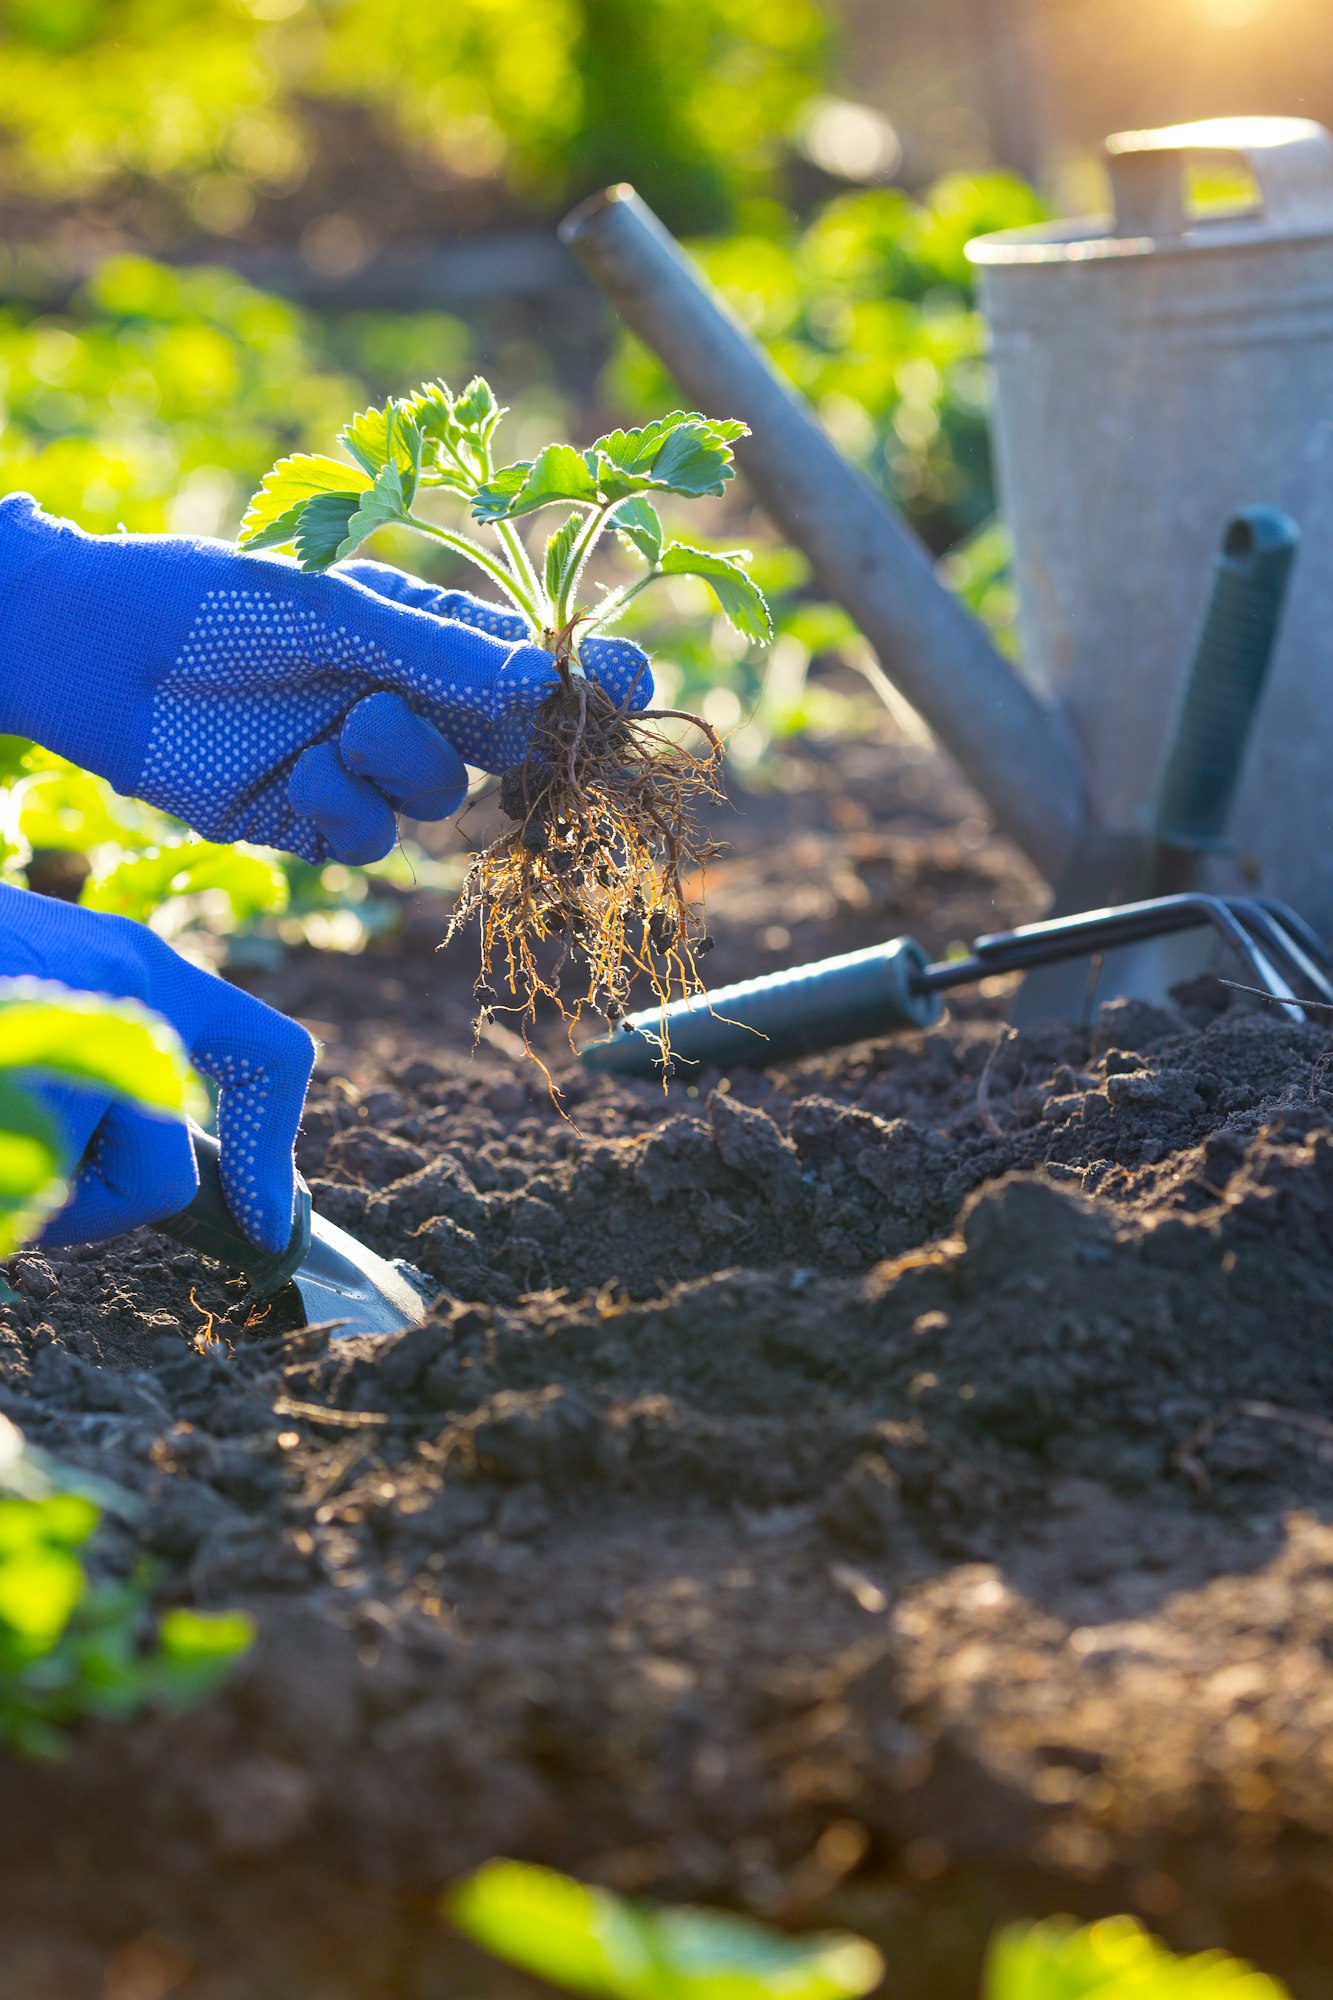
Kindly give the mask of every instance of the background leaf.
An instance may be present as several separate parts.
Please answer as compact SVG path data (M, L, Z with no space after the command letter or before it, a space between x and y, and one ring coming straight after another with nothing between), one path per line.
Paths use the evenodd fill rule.
M144 922L169 898L220 890L236 923L244 923L259 915L284 910L289 898L288 879L282 867L262 854L243 847L189 840L177 844L124 856L102 874L96 875L81 896L82 905Z

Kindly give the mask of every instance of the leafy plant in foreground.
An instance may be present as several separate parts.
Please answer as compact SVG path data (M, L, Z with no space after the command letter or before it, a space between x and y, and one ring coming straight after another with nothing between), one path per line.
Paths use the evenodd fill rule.
M792 1937L737 1917L695 1908L653 1908L542 1868L496 1860L459 1884L447 1896L444 1907L452 1923L488 1950L553 1984L606 2000L852 2000L878 1985L885 1969L879 1954L866 1940L843 1934Z
M340 436L347 460L304 453L281 461L264 481L241 525L241 545L252 550L291 547L306 569L325 569L384 525L414 527L471 563L497 586L556 664L558 684L536 717L525 760L500 776L499 801L512 826L475 858L448 935L477 915L482 931L482 1009L498 1004L500 986L526 1028L542 995L556 1003L571 1026L588 1007L614 1022L623 1014L632 972L643 971L660 1000L698 987L696 956L706 941L701 917L687 902L686 880L709 855L689 808L714 787L722 745L708 723L669 709L630 711L633 691L619 704L586 673L581 655L589 636L609 626L655 580L681 576L704 578L728 621L747 639L764 643L772 632L766 602L746 569L747 551L715 551L668 539L654 500L664 494L690 499L719 494L733 474L732 446L746 426L680 410L634 429L608 432L583 451L556 441L526 460L497 465L494 438L505 413L480 377L457 395L440 381L354 417ZM584 603L583 586L591 557L608 532L641 564L638 575ZM444 526L417 510L423 495L445 494L495 540ZM536 559L516 523L554 505L565 512ZM588 977L572 1007L561 998L561 976L577 951ZM672 742L662 725L673 717L697 728L707 747L699 753ZM553 965L539 954L553 940Z
M143 1581L93 1585L88 1578L82 1554L98 1526L102 1508L87 1492L70 1490L58 1474L26 1450L16 1429L0 1416L0 1745L26 1756L50 1757L63 1751L68 1726L87 1716L124 1716L148 1704L186 1706L210 1693L253 1639L253 1622L242 1613L205 1614L184 1608L169 1610L150 1629Z
M0 981L0 1256L7 1255L33 1234L64 1199L69 1162L56 1124L26 1083L37 1076L123 1098L166 1114L206 1110L206 1097L188 1067L179 1041L165 1023L137 1003L70 992L54 983L22 979Z
M444 1900L444 1912L458 1929L499 1957L556 1986L600 2000L850 2000L879 1986L887 1968L871 1943L849 1934L792 1936L722 1913L690 1908L653 1908L536 1866L496 1860L453 1887ZM1280 1983L1219 1951L1181 1958L1160 1945L1134 1919L1122 1915L1079 1928L1066 1918L1011 1926L995 1935L986 1960L980 2000L1289 2000Z
M1158 1943L1131 1917L1121 1915L1078 1928L1066 1918L1009 1927L997 1935L988 1954L982 2000L1287 2000L1286 1990L1278 1981L1221 1952L1212 1951L1181 1958Z

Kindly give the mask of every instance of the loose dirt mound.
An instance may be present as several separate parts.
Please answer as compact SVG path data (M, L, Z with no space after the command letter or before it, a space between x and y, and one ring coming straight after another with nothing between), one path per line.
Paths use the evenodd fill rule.
M938 1032L671 1091L570 1076L572 1125L556 1115L537 1077L447 1043L465 992L423 957L418 968L296 966L272 992L340 1031L307 1117L302 1160L324 1210L446 1288L427 1327L383 1344L247 1321L220 1274L152 1239L14 1266L25 1300L0 1320L0 1404L40 1444L122 1481L144 1504L140 1524L107 1536L110 1565L153 1557L164 1599L254 1606L264 1636L230 1690L188 1719L93 1732L56 1773L0 1765L0 1986L20 1996L115 1991L108 1962L174 1966L164 1996L428 1994L457 1988L456 1967L410 1900L495 1851L531 1855L643 1892L726 1899L788 1918L847 1916L890 1939L902 1995L966 1996L978 1940L999 1908L1136 1907L1181 1942L1230 1941L1319 1992L1333 1853L1333 1111L1324 1031L1291 1026L1208 981L1171 1009L1112 1006L1092 1031L1061 1026L1004 1039L986 999ZM933 945L1029 911L1033 889L996 848L962 850L909 805L882 826L799 824L739 855L709 914L734 963L838 948L904 927L903 882L925 882L918 920ZM800 890L829 894L840 869L845 891L822 916L800 916ZM868 783L913 776L884 752ZM791 865L803 841L823 872Z

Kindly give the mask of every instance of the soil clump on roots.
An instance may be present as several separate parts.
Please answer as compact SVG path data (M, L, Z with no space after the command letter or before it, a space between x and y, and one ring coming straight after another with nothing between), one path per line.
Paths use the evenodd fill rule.
M261 988L327 1036L301 1147L319 1206L387 1253L411 1257L447 1291L424 1329L378 1344L246 1315L220 1272L149 1237L11 1264L20 1301L0 1310L0 1405L41 1447L124 1485L141 1504L98 1545L108 1574L152 1560L162 1601L252 1607L261 1641L227 1690L189 1716L90 1729L55 1770L0 1761L0 1989L17 2000L156 1990L180 2000L335 2000L528 1991L509 1975L461 1957L428 1913L439 1883L496 1852L531 1856L640 1893L725 1901L787 1921L851 1922L886 1946L902 2000L969 2000L990 1924L1015 1912L1136 1910L1179 1947L1227 1944L1321 1995L1333 1909L1333 1108L1327 1029L1294 1025L1207 980L1163 1008L1118 1004L1090 1028L1055 1024L998 1040L1003 993L972 995L941 1028L772 1069L660 1086L589 1077L547 1051L575 1124L493 1027L468 1056L469 982L434 951L437 917L418 910L419 957L295 960ZM1003 847L967 832L967 803L920 753L865 745L796 795L746 801L712 885L720 978L913 929L931 949L1033 913L1038 889Z

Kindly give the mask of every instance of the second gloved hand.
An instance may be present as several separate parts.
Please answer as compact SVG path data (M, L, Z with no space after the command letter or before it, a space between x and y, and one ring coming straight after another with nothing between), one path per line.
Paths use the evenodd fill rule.
M445 817L463 803L467 763L498 773L522 758L535 711L557 683L552 657L530 641L521 618L463 593L439 591L374 562L353 562L325 575L305 573L285 557L240 554L222 543L163 536L92 536L44 514L26 494L0 501L0 730L26 735L219 840L244 839L283 848L311 861L375 861L394 844L397 812L424 819ZM653 690L644 654L626 640L589 640L584 662L614 698L642 708Z
M271 1252L284 1250L292 1233L295 1199L294 1143L315 1052L310 1036L297 1023L184 960L144 926L0 884L0 978L34 976L79 991L137 1000L164 1017L179 1034L193 1067L219 1087L218 1127L224 1197L245 1235ZM187 1125L88 1090L42 1082L35 1091L56 1115L72 1157L80 1159L69 1202L50 1222L41 1240L49 1246L88 1241L163 1219L188 1205L198 1185Z

